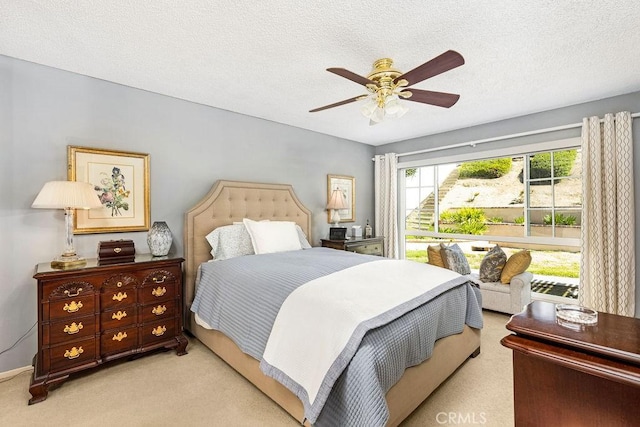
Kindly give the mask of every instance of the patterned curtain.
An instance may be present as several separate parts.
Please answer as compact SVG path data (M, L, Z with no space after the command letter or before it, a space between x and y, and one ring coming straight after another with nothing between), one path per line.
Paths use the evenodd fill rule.
M583 119L582 134L583 204L582 213L582 236L579 298L580 304L599 311L628 316L634 316L635 296L635 258L634 189L632 144L632 119L629 111L615 114L606 114L602 124L598 116Z
M385 237L384 256L391 258L398 258L397 225L397 155L394 153L387 153L383 155L375 155L375 166L375 235Z

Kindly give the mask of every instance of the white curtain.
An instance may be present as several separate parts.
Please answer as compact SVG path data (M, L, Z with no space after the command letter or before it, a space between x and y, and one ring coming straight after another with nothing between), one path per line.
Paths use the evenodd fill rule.
M635 297L635 252L634 197L632 121L630 112L622 112L615 115L611 114L605 115L603 122L597 117L584 118L582 129L582 161L583 183L582 235L579 300L582 305L599 311L628 316L634 316Z
M397 202L397 155L394 153L386 153L385 155L375 155L375 236L383 236L385 241L384 248L384 256L391 258L398 258Z

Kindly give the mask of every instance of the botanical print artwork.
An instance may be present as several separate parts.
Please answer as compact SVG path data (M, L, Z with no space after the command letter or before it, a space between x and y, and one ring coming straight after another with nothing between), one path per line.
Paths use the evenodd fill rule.
M88 162L87 166L88 170L89 183L93 183L94 189L103 205L104 209L94 209L88 212L90 218L130 218L134 216L133 207L135 195L132 189L134 186L134 169L130 166L111 163L93 162Z
M69 145L67 151L68 180L79 181L90 183L101 203L101 208L76 211L74 229L74 234L107 233L137 231L145 231L149 229L150 219L150 191L149 154L74 146Z
M128 199L131 191L125 188L125 177L122 173L120 167L113 167L110 177L105 171L100 173L101 178L100 185L95 185L94 189L98 192L99 198L103 205L111 210L111 216L122 216L122 210L127 211L129 210L129 204Z

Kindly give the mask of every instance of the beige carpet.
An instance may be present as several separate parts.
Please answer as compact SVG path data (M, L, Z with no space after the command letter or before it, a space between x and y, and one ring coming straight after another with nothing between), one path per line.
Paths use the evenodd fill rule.
M52 391L46 401L28 407L30 373L25 372L10 380L0 383L0 426L166 426L173 425L196 426L297 426L297 422L195 339L191 339L188 347L189 355L177 357L174 352L158 353L129 362L116 364L89 374L78 376ZM509 316L485 311L485 327L482 334L482 348L480 356L469 360L405 421L404 426L477 425L504 427L513 425L513 403L511 351L501 346L499 340L509 332L504 328Z

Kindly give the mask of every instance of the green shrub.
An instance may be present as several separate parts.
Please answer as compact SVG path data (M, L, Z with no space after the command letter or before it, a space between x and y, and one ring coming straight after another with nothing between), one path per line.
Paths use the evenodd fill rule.
M453 233L477 235L481 235L487 230L486 217L483 210L476 208L468 207L464 207L459 209L451 211L442 212L439 218L440 222L444 224L452 224L457 227L440 227L440 232L447 233Z
M512 162L511 158L506 157L497 159L483 160L463 163L460 167L459 174L459 178L478 178L489 179L498 178L504 175L510 171Z
M519 216L515 218L514 219L514 223L517 224L524 224L524 216Z
M554 215L555 219L555 225L559 225L572 226L576 224L577 218L571 215L566 215L566 216L561 213L557 213ZM543 217L543 221L544 225L551 225L552 223L551 214L548 214Z
M564 177L569 176L577 155L577 151L575 149L569 150L554 152L554 156L553 173L554 177ZM551 178L551 156L549 152L536 154L530 159L530 179ZM549 183L543 181L531 184L545 185ZM559 180L553 180L557 183Z
M405 171L405 176L408 178L414 177L416 175L417 169L415 168L407 168Z

